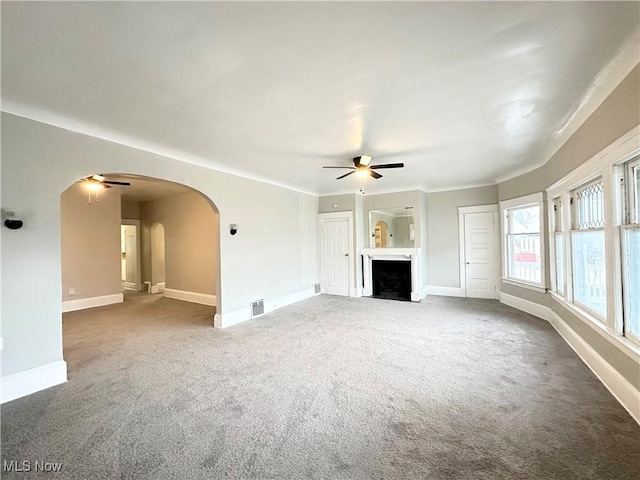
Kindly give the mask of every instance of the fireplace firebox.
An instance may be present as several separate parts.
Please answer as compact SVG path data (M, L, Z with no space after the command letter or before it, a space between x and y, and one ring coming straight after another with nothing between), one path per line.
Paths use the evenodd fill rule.
M373 297L377 298L407 301L411 301L411 262L399 260L372 260Z

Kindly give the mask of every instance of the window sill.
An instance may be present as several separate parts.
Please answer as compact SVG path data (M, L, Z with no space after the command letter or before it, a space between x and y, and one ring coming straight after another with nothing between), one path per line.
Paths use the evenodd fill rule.
M613 345L632 359L640 364L640 347L630 340L624 337L609 332L606 325L602 320L579 307L571 303L568 303L566 299L555 292L550 292L552 298L558 302L563 307L606 339Z
M547 291L545 287L528 283L507 278L502 278L501 281L506 284L512 285L518 287L528 289L540 293L545 294Z

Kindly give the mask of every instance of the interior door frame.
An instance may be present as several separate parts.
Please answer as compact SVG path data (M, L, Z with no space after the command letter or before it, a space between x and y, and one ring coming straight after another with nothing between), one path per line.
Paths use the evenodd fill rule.
M130 226L136 226L136 246L137 252L136 278L135 287L138 292L142 290L141 273L141 240L140 219L121 219L121 226L129 225Z
M319 249L319 266L321 290L324 294L323 287L323 253L322 230L323 222L327 220L346 219L348 220L348 240L349 272L348 279L349 283L348 288L348 296L355 297L355 266L354 244L353 217L353 211L340 211L338 212L319 213L318 227Z
M501 270L500 239L499 204L482 205L463 207L458 207L459 225L459 264L460 286L461 296L467 297L466 282L465 232L465 225L464 218L465 214L474 213L493 213L494 248L495 276L496 281L495 290L495 299L499 299L501 290L500 274Z

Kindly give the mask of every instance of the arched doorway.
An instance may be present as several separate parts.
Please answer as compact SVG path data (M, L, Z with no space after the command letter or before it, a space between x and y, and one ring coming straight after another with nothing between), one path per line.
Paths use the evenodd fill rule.
M132 334L142 336L152 331L155 325L164 325L174 317L177 323L170 327L212 328L220 289L220 240L219 213L212 201L193 188L159 179L127 174L103 174L105 182L112 182L110 189L81 178L61 194L61 244L63 335L64 358L68 361L70 374L88 354L84 344L91 345L91 338L101 341L92 347L94 351L109 353L109 348L118 348L118 342L112 336ZM138 223L140 240L141 287L124 290L122 252L122 224ZM147 292L141 286L145 284L149 285ZM100 326L93 331L91 325Z

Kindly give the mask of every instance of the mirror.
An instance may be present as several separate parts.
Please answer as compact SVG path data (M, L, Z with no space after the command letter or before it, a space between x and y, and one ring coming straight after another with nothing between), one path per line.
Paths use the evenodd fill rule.
M369 220L370 248L413 248L415 245L414 237L415 239L413 207L397 207L395 208L388 208L369 211Z

